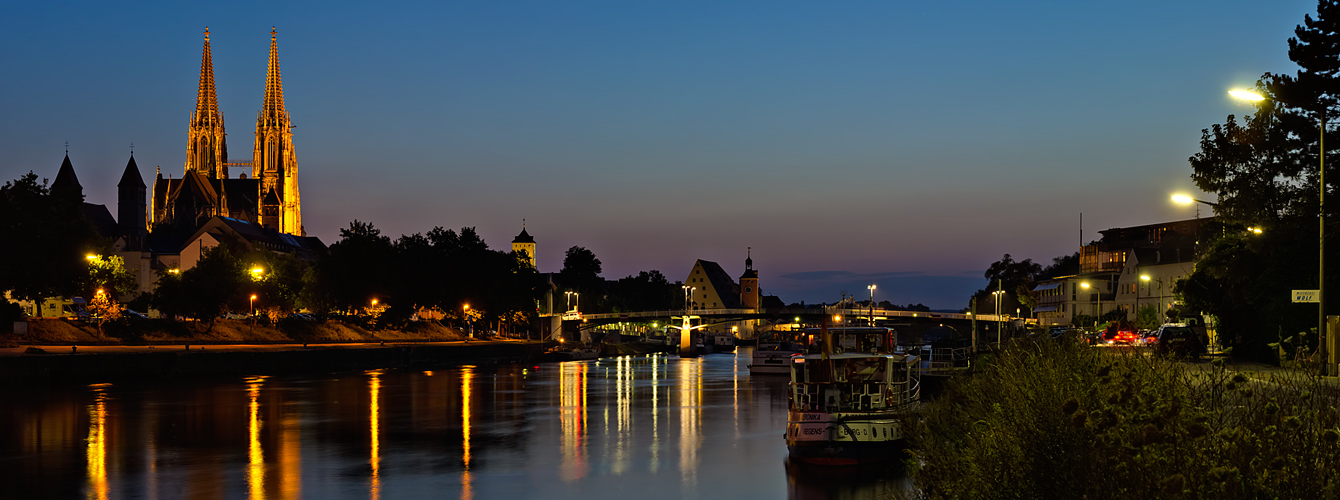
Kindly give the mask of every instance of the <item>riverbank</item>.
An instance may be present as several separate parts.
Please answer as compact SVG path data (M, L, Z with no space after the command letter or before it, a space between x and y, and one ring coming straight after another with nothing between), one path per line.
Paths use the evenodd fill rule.
M426 341L459 341L469 337L462 332L430 321L412 323L402 329L368 328L356 323L334 320L325 321L288 319L272 324L264 321L254 322L243 320L219 320L212 322L156 320L140 320L132 322L109 322L100 329L93 323L60 319L34 319L27 321L27 334L0 335L0 346L24 344L43 345L99 344L112 345L116 344L137 345L199 343L292 343Z
M377 369L436 369L471 364L523 363L538 360L544 351L546 343L534 341L495 340L491 341L418 342L409 344L386 343L294 344L241 344L126 346L117 345L31 346L0 348L0 380L11 381L36 380L110 381L120 379L162 379L184 377L271 375L303 373L329 373Z

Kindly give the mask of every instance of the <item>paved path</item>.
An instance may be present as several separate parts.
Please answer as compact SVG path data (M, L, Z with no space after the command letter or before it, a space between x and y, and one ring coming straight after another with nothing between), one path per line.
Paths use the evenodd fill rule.
M187 344L183 341L173 345L140 346L132 345L81 345L74 349L67 345L39 345L34 347L44 350L45 354L30 354L26 352L29 346L24 346L13 348L0 348L0 357L25 356L39 356L57 354L91 355L96 354L140 353L188 350L199 351L255 352L260 351L279 351L313 349L364 349L386 347L421 346L476 345L534 343L539 341L505 339L425 342L399 342L395 341L350 343L320 343L250 344L246 343L228 344Z

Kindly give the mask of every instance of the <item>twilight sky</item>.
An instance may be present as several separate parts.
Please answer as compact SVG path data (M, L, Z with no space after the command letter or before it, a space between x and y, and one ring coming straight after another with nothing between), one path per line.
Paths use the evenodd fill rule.
M390 235L473 225L493 248L508 248L524 217L537 242L540 271L557 271L568 246L585 245L603 261L607 279L655 268L682 281L695 259L715 260L737 277L749 246L764 290L787 301L834 302L843 290L865 296L867 283L879 284L876 299L958 309L983 282L982 271L1004 253L1045 262L1078 249L1080 211L1086 243L1104 229L1191 218L1194 211L1168 202L1170 192L1193 192L1187 158L1197 151L1201 129L1252 109L1227 97L1228 88L1251 85L1263 72L1293 72L1286 41L1315 0L839 2L757 1L541 1L357 2L4 2L0 15L0 182L30 171L54 179L66 142L89 201L115 207L115 188L133 143L147 185L157 166L179 178L185 162L187 117L194 107L204 27L210 27L219 101L227 121L231 161L250 161L255 117L263 96L270 27L276 25L287 108L293 119L306 231L330 244L353 218L370 222Z

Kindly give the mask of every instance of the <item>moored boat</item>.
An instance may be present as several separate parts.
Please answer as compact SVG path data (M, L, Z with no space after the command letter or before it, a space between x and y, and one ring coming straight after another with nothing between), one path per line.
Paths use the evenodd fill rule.
M804 344L784 341L782 342L765 342L755 348L752 354L752 362L748 367L751 374L765 374L786 375L790 373L790 357L804 352Z
M905 439L903 420L918 404L920 388L919 381L920 361L916 355L851 352L831 355L813 354L792 357L788 420L786 439L789 453L795 459L818 465L856 465L898 459L898 447Z

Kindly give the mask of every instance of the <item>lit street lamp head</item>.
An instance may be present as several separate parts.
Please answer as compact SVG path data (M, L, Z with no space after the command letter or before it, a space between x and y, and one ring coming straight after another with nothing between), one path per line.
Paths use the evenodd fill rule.
M1267 99L1266 97L1252 91L1235 89L1228 91L1230 95L1238 99L1254 102L1259 102Z

